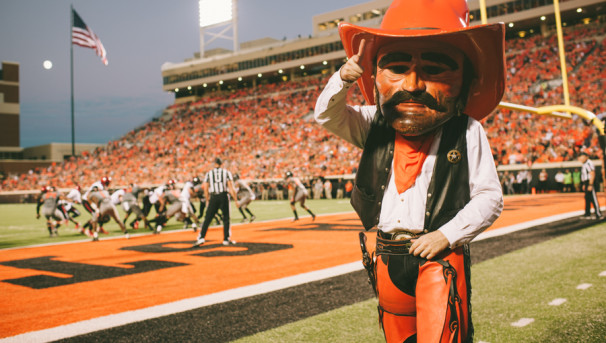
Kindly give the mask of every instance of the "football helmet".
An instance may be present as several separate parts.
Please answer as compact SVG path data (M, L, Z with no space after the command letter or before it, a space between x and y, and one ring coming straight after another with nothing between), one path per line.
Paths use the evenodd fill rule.
M105 176L101 179L101 183L105 186L108 186L111 182L111 177L107 176Z

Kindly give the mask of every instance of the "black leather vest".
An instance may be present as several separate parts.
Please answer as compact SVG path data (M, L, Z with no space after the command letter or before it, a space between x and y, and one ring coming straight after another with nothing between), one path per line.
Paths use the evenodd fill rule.
M432 177L428 188L424 228L425 232L435 231L454 217L470 200L468 162L466 140L466 130L469 116L463 115L454 117L442 126L442 133ZM359 216L365 229L369 230L378 224L383 196L388 183L393 158L395 137L395 130L387 124L382 115L377 115L371 126L360 161L354 184L351 201L353 207ZM448 155L456 155L457 151L460 155L460 159L456 162L449 162Z

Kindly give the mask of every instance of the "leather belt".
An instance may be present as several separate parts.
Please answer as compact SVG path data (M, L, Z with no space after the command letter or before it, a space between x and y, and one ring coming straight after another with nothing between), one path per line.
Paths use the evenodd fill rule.
M383 239L388 240L392 240L396 241L409 239L414 238L416 238L422 235L424 233L414 233L404 229L400 229L402 230L396 230L392 232L388 233L378 230L377 235Z
M390 233L386 233L380 230L377 232L376 245L376 255L408 255L412 243L411 239L418 237L423 234L412 233L412 232L405 230L400 230Z

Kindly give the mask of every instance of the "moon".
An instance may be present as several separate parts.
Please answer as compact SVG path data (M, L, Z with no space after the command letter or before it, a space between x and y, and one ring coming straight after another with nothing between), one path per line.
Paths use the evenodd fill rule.
M44 70L45 69L49 70L51 69L53 65L51 61L49 60L45 60L43 63Z

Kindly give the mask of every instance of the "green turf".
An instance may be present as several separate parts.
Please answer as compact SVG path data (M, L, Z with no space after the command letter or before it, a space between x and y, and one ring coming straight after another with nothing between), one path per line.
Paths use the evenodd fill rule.
M541 342L606 342L606 277L598 275L606 269L606 225L602 224L532 246L472 266L473 306L473 318L475 326L475 342ZM260 342L385 342L377 324L376 299L366 301L342 308L235 341L239 343ZM534 318L534 322L521 328L510 325L522 318ZM566 298L566 302L559 306L548 305L555 298ZM594 285L586 290L575 289L582 282Z
M474 319L477 324L477 338L489 342L606 342L606 277L599 277L600 273L606 270L606 225L602 224L578 232L556 238L541 244L529 247L477 265L472 272L474 291ZM521 329L510 325L521 318L534 318L535 322ZM548 305L555 298L566 298L566 302L559 306ZM590 282L593 286L585 290L576 289L577 285Z
M329 342L333 343L344 342L363 342L367 343L380 342L385 342L383 335L378 323L376 306L377 302L373 299L371 300L340 308L303 320L234 341L237 343L271 343L294 342Z
M74 230L74 225L70 223L67 227L63 226L59 228L59 237L49 237L44 218L36 219L36 204L1 204L0 209L0 249L41 244L90 239ZM249 207L256 216L258 221L287 218L294 218L288 201L254 201ZM315 214L323 214L353 211L348 199L323 200L308 200L306 204ZM110 234L100 236L100 238L123 235L117 224L112 221L103 226ZM232 203L231 214L232 223L241 223L242 216ZM163 231L169 231L183 228L183 224L171 219ZM82 214L77 220L82 224L91 217L82 207L76 206ZM301 219L310 215L297 204L297 211ZM132 233L152 233L148 230L141 228L137 230L128 230ZM119 205L121 218L125 217ZM150 219L156 214L153 210ZM197 208L199 203L194 203ZM134 217L130 216L129 222Z

